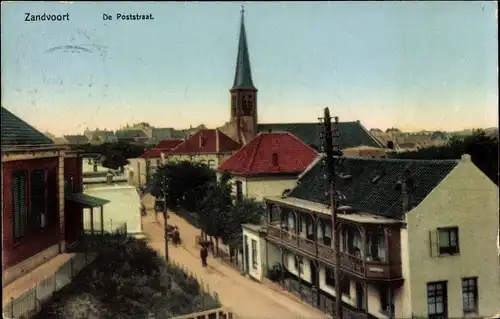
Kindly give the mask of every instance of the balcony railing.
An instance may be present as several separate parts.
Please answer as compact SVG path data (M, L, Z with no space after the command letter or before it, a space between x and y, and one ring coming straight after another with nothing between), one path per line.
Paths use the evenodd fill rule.
M401 278L401 265L396 264L390 265L386 262L363 260L363 258L351 255L345 252L341 252L340 257L341 267L345 270L367 279L394 279ZM308 254L333 265L335 256L333 248L297 235L272 225L268 225L267 230L268 238L277 243L281 243Z
M343 307L342 315L343 319L367 319L368 317L364 312L360 312L363 310L357 311L353 310L348 308L349 307Z

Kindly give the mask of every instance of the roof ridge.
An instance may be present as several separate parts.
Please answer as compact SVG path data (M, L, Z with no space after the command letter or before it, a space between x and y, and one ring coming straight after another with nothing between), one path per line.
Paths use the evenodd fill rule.
M263 136L259 136L259 138L257 142L257 144L253 151L252 155L249 162L247 166L247 171L251 171L252 168L255 161L256 156L257 152L260 147L262 140Z
M309 145L303 142L303 141L293 134L289 132L285 131L285 134L289 135L294 139L296 140L301 144L305 146L311 150L316 154L320 154L319 153L316 149L313 148Z

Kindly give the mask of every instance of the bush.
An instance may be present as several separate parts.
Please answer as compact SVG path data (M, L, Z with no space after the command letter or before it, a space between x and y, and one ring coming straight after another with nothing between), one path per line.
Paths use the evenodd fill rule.
M153 318L165 318L220 307L216 299L203 292L197 280L184 272L182 268L167 263L143 241L131 240L117 249L107 249L93 262L81 271L70 284L54 294L51 299L43 306L41 311L36 318Z

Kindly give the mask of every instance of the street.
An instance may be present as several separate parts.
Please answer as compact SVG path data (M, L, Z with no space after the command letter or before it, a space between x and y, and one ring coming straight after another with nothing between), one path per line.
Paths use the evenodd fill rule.
M170 259L184 266L197 276L203 280L204 284L208 284L211 291L217 292L223 305L232 309L237 318L306 318L310 319L317 318L329 318L324 314L309 306L294 301L290 297L275 291L242 275L236 270L211 257L208 260L209 268L203 268L199 256L199 248L195 247L195 236L199 234L199 230L195 228L179 217L170 212L169 224L175 225L179 227L182 240L182 245L178 247L169 244L169 253ZM148 210L147 216L143 217L143 228L151 247L164 254L163 217L159 216L158 223L152 211Z

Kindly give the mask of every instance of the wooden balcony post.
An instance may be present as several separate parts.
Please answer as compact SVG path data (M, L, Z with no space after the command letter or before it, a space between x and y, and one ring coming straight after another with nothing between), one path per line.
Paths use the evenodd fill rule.
M94 234L94 220L93 207L91 207L90 210L90 219L91 233L92 237Z
M294 215L295 221L295 234L297 238L296 237L297 243L297 247L300 247L300 228L299 223L301 224L300 213L298 213L294 210L292 210Z
M388 277L389 279L392 277L391 258L391 252L390 254L391 248L391 231L389 228L385 228L384 230L386 243L386 260L388 267Z
M366 268L366 260L367 258L366 253L367 239L367 235L366 228L363 224L363 226L361 226L361 232L362 252L361 250L362 256L363 274L366 278L367 273Z
M284 255L284 250L282 245L280 245L281 259L281 278L282 288L285 289L284 275L285 271L284 272L285 268Z

